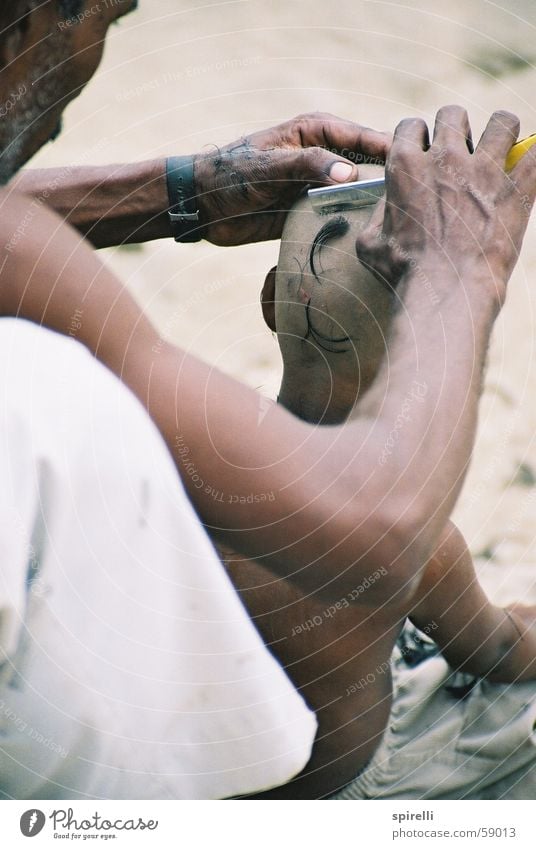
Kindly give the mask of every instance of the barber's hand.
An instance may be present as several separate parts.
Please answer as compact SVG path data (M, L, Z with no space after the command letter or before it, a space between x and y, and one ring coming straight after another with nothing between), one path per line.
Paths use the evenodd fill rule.
M506 284L517 260L536 192L536 146L525 155L507 176L504 169L506 155L516 140L519 127L518 118L507 112L494 112L474 153L466 110L456 106L446 106L437 113L432 144L430 145L426 124L420 119L405 119L397 127L386 167L386 198L378 204L367 227L359 236L356 247L359 258L391 286L396 285L409 268L421 269L424 281L428 270L448 267L450 273L444 277L451 280L454 269L467 294L471 294L471 280L490 280L485 292L499 309L506 295Z
M372 130L328 114L316 113L300 116L277 127L255 133L223 147L195 156L194 170L198 204L204 226L203 237L217 245L234 245L271 239L280 237L287 212L307 185L334 185L358 179L357 163L371 162L380 164L384 162L391 143L391 135Z

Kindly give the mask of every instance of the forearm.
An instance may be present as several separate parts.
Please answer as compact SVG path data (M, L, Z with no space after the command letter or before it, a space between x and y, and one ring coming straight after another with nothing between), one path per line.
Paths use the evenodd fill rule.
M534 608L525 608L521 605L512 605L505 608L499 608L498 612L503 618L504 637L500 652L495 663L486 674L490 680L508 683L512 683L528 680L536 680L536 625Z
M10 239L28 213L29 199L12 195L3 199L2 238L3 249L0 282L4 314L23 317L81 341L136 394L159 428L201 519L240 553L261 558L284 578L294 575L310 591L321 591L340 599L380 564L390 568L407 536L406 528L392 530L380 514L391 470L377 465L377 455L387 428L381 416L373 421L363 419L336 429L308 427L275 404L259 418L259 395L161 340L129 294L82 239L43 208L32 218L30 230L19 239ZM397 563L392 572L399 584L406 584L405 574ZM368 451L367 437L372 427L376 453Z
M386 422L386 439L376 459L379 465L389 469L391 484L386 494L398 516L414 516L413 525L426 558L414 567L423 567L429 557L458 497L470 459L475 436L484 365L496 308L489 293L489 281L480 287L480 278L490 274L475 263L467 267L466 278L460 282L448 266L429 269L423 282L424 266L406 277L397 291L400 299L382 367L375 383L353 412L353 417L366 416L373 421L380 417ZM468 300L467 290L478 293Z
M377 408L340 427L311 428L274 404L260 416L258 394L162 341L124 288L83 241L43 209L31 224L31 243L21 240L5 255L0 276L6 313L17 314L81 341L134 392L158 426L201 519L241 554L260 558L282 577L295 577L306 589L339 599L353 591L360 581L381 565L390 575L382 582L381 595L384 600L388 583L393 593L408 594L417 577L434 538L420 539L428 518L426 501L419 500L419 514L413 504L422 484L413 454L426 458L426 474L443 476L444 468L433 466L434 446L421 444L430 440L426 422L431 412L418 412L419 440L409 456L403 439L398 440L389 463L378 462L393 424L393 411L398 410L408 386L416 374L431 382L433 375L414 369L412 341L397 339L392 352L401 359L389 380L389 397ZM15 224L24 217L28 199L12 197L4 206L3 241L8 244L7 208ZM427 335L425 316L418 337L419 357L436 358L437 352ZM432 432L434 439L450 434L452 423ZM452 459L454 481L462 468ZM434 382L434 397L441 393Z
M15 177L10 187L33 198L36 207L47 204L98 248L133 242L141 242L172 236L167 215L168 201L164 158L151 161L121 165L91 166L75 166L62 168L25 170Z
M519 121L506 112L494 113L474 151L467 114L457 106L448 106L438 111L432 141L424 122L410 118L398 124L386 168L386 202L380 201L356 241L358 257L399 295L408 318L405 328L400 313L382 378L366 400L367 414L375 416L388 399L393 423L400 413L387 393L394 375L398 381L405 372L426 385L426 397L419 411L417 404L411 426L406 426L398 442L404 442L393 477L397 489L411 493L403 509L415 511L414 529L417 537L425 536L421 551L430 555L459 492L473 444L484 360L493 322L503 302L509 278L518 256L536 190L532 157L521 160L513 176L504 174L505 159L518 134ZM413 350L407 341L414 337ZM521 198L521 186L528 193Z
M450 521L442 531L437 547L423 573L410 617L414 624L435 641L452 668L492 680L506 683L536 678L536 624L533 610L530 626L519 613L528 609L514 606L508 610L497 606L489 601L477 578L471 555L461 534Z
M280 237L286 212L308 184L330 184L358 178L356 163L366 156L383 163L391 142L391 136L327 114L314 113L299 116L276 127L259 131L223 147L215 145L194 156L194 183L200 224L203 228L203 238L217 245L234 245ZM23 172L11 183L17 189L47 203L97 247L162 238L171 235L167 216L168 202L164 158L128 165L96 167L77 167Z

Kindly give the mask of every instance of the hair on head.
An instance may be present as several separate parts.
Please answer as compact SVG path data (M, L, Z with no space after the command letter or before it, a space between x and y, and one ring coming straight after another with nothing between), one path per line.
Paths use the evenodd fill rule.
M347 219L343 216L339 215L329 220L323 225L314 238L311 248L309 258L309 263L311 271L314 277L320 282L319 278L319 274L315 266L315 257L317 253L319 254L323 245L330 240L344 235L348 230L350 225Z
M40 4L39 0L4 0L0 0L0 26L9 26L25 16ZM70 18L79 14L84 6L84 0L51 0L56 5L58 16L65 18Z
M81 10L84 4L84 0L58 0L60 12L66 17L72 17L78 14Z

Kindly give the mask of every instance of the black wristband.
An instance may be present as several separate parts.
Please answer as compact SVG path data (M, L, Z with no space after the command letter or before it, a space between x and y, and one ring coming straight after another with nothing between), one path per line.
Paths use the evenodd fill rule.
M173 236L176 242L196 242L201 240L201 228L199 224L199 211L197 207L194 183L194 161L192 156L182 156L180 157L169 157L166 161L166 173L169 204L168 213Z

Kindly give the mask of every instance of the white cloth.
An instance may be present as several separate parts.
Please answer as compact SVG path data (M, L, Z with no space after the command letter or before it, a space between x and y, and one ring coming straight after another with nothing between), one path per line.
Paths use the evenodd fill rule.
M392 654L393 698L389 721L380 744L367 765L354 780L330 798L338 800L388 799L393 800L532 800L536 799L536 681L507 684L494 683L455 672L441 655L432 640L407 623L402 637ZM415 656L415 633L421 648L417 649L420 659Z
M0 796L7 798L222 798L281 784L300 771L308 760L317 722L261 641L233 589L191 505L159 433L133 395L76 343L21 321L1 319L0 330Z

